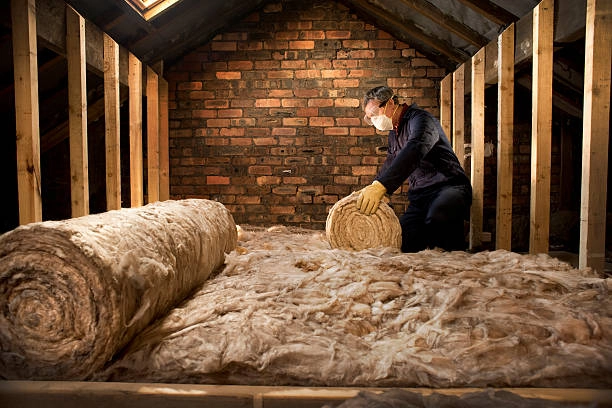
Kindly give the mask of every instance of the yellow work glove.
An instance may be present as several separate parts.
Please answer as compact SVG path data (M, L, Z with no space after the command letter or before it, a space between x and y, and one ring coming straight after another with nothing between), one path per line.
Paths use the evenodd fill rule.
M384 196L386 192L386 188L379 181L375 180L372 184L362 189L356 203L356 207L358 208L361 213L368 215L374 214L377 210L379 206L381 200Z

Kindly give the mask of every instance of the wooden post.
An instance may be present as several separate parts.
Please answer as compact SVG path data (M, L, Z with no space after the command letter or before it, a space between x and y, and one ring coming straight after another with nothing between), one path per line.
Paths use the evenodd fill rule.
M465 64L461 64L453 74L453 88L452 99L453 97L452 122L453 133L452 140L453 148L457 156L462 167L465 169L465 116L464 106L465 88L464 78L465 72Z
M442 128L445 133L452 143L452 134L451 130L452 120L451 101L452 83L452 76L453 75L449 74L441 81L440 86L440 120Z
M16 138L19 214L19 221L21 225L33 222L42 221L42 207L40 161L39 105L38 100L38 78L36 24L36 9L35 0L11 0L11 8L13 51L15 102Z
M482 245L483 212L484 178L484 93L485 81L484 77L485 67L485 48L481 48L472 58L471 63L471 98L472 102L471 111L471 180L473 191L473 196L471 210L469 245L470 249L476 249Z
M128 70L129 96L129 116L130 124L129 128L130 144L130 179L131 201L131 207L143 206L143 160L142 137L142 63L131 53L129 53Z
M533 74L532 97L532 138L531 161L531 196L530 219L530 253L548 253L549 245L550 200L551 158L552 106L553 43L554 13L554 0L544 0L533 10Z
M160 161L159 165L160 189L159 199L162 201L170 199L169 160L169 128L168 83L164 78L160 77L159 82L159 131L160 143L159 147Z
M107 210L115 210L121 208L121 166L120 143L120 99L119 76L119 45L105 32L104 37L104 92L105 114L105 139L106 161L106 188Z
M608 0L588 0L586 18L584 96L582 176L579 259L579 268L590 267L603 274L605 257L606 209L608 166L608 148L610 109L611 64L612 24L612 2Z
M159 126L159 85L158 76L150 67L146 68L147 77L146 79L147 117L147 147L148 203L159 201L160 187L159 167L160 163L160 154L159 147L160 143Z
M85 20L69 6L66 6L66 43L68 74L69 129L71 201L72 217L77 217L89 214L88 146L87 137L87 101L85 37Z
M512 191L513 169L513 133L514 81L514 24L512 24L498 37L498 97L497 128L498 144L497 169L497 195L496 218L496 249L502 249L511 250L512 215Z

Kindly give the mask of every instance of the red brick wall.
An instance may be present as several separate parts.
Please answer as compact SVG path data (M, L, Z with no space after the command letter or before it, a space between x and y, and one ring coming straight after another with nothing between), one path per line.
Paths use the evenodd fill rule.
M371 182L385 156L386 134L380 134L363 122L361 104L363 94L373 86L386 85L394 88L402 101L415 102L438 116L438 84L445 72L406 44L360 19L346 7L333 1L288 1L268 5L195 50L167 70L170 92L170 130L171 194L173 198L197 197L217 200L228 206L238 224L272 225L281 224L323 229L328 211L336 201ZM404 209L406 198L396 194L392 202L398 213Z

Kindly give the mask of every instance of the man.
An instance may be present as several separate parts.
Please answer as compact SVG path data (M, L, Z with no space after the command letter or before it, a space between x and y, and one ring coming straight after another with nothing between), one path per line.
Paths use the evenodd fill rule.
M400 104L392 89L386 86L380 86L372 89L366 93L363 103L365 113L364 121L382 131L389 131L387 157L372 184L362 189L356 204L361 212L368 215L375 213L385 193L391 194L401 186L407 178L409 183L408 197L410 202L406 212L399 218L402 229L402 252L417 252L424 249L438 247L448 251L465 249L464 220L468 218L472 197L471 185L438 121L429 113L415 105Z

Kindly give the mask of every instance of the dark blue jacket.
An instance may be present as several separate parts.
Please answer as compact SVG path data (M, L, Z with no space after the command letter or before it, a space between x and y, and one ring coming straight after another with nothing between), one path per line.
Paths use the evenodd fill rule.
M412 104L404 112L398 126L398 131L393 130L389 131L387 157L376 178L381 183L386 187L388 194L392 193L400 187L407 178L409 183L409 197L414 199L446 185L471 185L437 119L428 112Z

